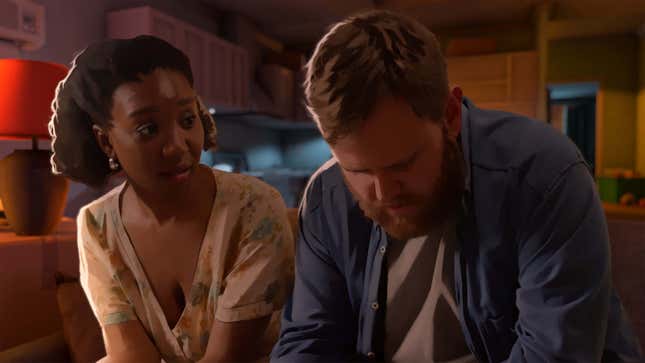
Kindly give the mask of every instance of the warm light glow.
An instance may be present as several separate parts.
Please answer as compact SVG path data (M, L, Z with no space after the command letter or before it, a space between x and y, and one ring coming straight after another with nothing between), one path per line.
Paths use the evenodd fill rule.
M30 137L49 138L47 126L52 113L51 106L57 85L67 74L67 67L58 64L36 61L17 59L0 59L0 136L7 137Z

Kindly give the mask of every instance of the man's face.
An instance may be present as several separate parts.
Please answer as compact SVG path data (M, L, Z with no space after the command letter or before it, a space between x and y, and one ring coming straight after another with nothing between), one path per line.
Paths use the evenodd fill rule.
M400 240L404 240L428 233L431 228L455 213L464 185L463 158L456 139L460 129L460 112L447 112L447 121L435 122L418 117L407 102L399 98L389 97L381 100L374 108L361 127L352 133L339 139L331 148L342 169L347 184L365 214L383 227L388 234ZM459 101L451 98L449 109Z

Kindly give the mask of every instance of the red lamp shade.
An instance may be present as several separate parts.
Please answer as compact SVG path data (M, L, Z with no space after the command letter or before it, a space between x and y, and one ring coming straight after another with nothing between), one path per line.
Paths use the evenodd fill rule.
M24 138L36 137L41 138L49 138L47 125L52 113L51 104L54 98L57 85L67 74L67 67L58 64L29 60L15 59L0 59L0 109L0 136Z
M39 150L37 146L37 138L49 138L48 125L52 112L51 107L57 85L68 74L65 66L37 61L10 59L0 59L0 138L28 138L32 140L32 149L17 150L0 160L0 196L3 202L7 219L14 232L21 235L41 235L51 233L59 222L63 213L68 189L68 182L65 177L52 174L50 159L52 153L48 150Z

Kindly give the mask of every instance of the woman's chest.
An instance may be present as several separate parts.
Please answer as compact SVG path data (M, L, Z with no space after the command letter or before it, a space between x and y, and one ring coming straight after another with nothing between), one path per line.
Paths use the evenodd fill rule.
M190 303L192 289L201 264L200 259L203 237L203 232L185 227L177 231L170 229L164 229L140 231L134 230L130 233L138 260L145 275L138 278L146 279L167 320L169 327L173 327L181 315L187 303Z

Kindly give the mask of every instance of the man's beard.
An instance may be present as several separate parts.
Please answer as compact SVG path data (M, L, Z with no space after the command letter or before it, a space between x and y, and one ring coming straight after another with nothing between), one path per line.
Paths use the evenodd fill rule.
M431 228L438 226L450 218L455 217L463 194L465 184L464 163L463 155L458 142L449 138L444 128L442 140L443 144L443 151L440 174L429 196L405 195L397 199L397 203L404 205L421 205L419 212L412 216L398 217L388 214L385 207L379 203L374 203L361 199L356 192L349 187L358 202L361 209L365 215L383 227L388 234L398 240L405 240L427 234ZM427 181L432 184L432 179Z

